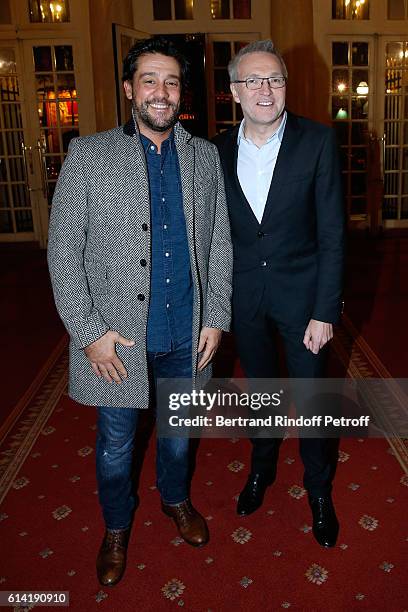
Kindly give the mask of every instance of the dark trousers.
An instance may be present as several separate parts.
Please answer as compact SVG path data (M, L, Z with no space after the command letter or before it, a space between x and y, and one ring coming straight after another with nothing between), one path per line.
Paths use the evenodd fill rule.
M303 345L304 334L307 324L291 326L282 322L282 318L278 316L268 304L268 299L265 294L255 312L246 311L246 316L234 314L234 333L241 364L247 378L279 378L277 336L278 332L283 341L288 372L290 378L322 378L325 373L327 357L327 347L323 348L316 356ZM319 438L299 438L300 453L304 466L304 487L312 496L323 496L330 493L336 463L334 455L337 449L335 440ZM251 472L262 473L271 483L275 479L281 438L258 438L251 440L253 446L251 464Z

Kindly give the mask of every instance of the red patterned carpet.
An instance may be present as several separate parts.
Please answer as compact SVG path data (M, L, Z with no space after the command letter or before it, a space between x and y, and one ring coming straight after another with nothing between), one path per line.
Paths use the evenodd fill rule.
M119 586L103 590L96 581L94 562L103 530L96 494L94 473L95 411L75 404L64 395L67 356L63 353L0 446L0 481L3 500L0 517L0 535L3 552L0 563L1 590L57 590L70 592L71 610L169 610L181 607L194 612L226 612L230 610L276 610L282 608L311 611L374 610L407 611L408 603L405 587L408 534L403 518L408 502L408 479L388 443L381 440L344 440L341 445L334 495L341 526L338 546L327 551L316 544L311 533L311 518L302 482L302 468L295 440L287 440L282 447L278 480L268 492L263 507L251 517L241 518L235 514L236 497L245 479L250 446L243 440L203 440L199 448L192 498L209 522L211 541L204 549L193 549L178 538L173 523L160 512L159 498L155 486L153 437L146 457L139 489L141 504L137 512L130 544L127 574ZM361 348L354 346L354 368L374 367L361 356ZM347 328L336 343L347 354Z
M94 565L103 530L94 477L95 411L75 404L65 396L67 365L65 341L61 340L61 326L53 309L43 253L38 252L29 257L18 251L9 253L1 275L8 292L2 295L0 333L11 368L0 421L0 590L69 590L72 611L163 611L181 608L194 612L275 611L282 608L310 612L375 611L408 612L406 589L408 533L406 519L408 488L408 452L405 440L342 440L333 495L341 524L338 546L327 551L316 544L311 533L311 517L302 483L302 467L295 440L288 439L282 447L277 482L269 489L263 507L251 517L241 518L235 514L236 497L246 478L250 445L244 440L203 440L199 447L192 494L193 501L208 519L212 539L204 549L192 549L178 537L172 522L161 513L158 495L155 489L154 437L150 442L139 486L140 501L131 538L126 576L114 589L102 589L96 579ZM347 315L333 340L332 374L365 377L406 376L407 326L401 324L407 311L406 270L408 238L364 240L359 237L350 241L346 298ZM225 362L233 359L232 349L224 346ZM395 398L406 409L406 397ZM19 342L15 342L15 329L20 330ZM26 350L22 369L22 346Z
M56 312L50 285L45 252L32 244L18 243L0 243L1 266L0 271L0 352L4 361L3 370L7 367L7 383L2 383L2 399L0 413L0 426L4 422L22 396L29 388L43 366L50 367L47 363L53 351L65 332L64 328Z
M345 299L345 312L352 321L355 327L368 343L394 377L408 378L408 326L405 321L408 310L408 238L406 230L395 231L376 239L371 238L360 232L349 235L347 253Z

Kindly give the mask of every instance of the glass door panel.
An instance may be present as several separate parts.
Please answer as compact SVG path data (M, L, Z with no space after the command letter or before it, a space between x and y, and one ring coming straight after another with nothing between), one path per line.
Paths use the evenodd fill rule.
M373 230L379 222L389 227L408 226L408 41L407 37L383 36L377 39L357 40L347 37L331 40L331 116L340 147L344 190L346 198L350 223L366 222Z
M86 71L86 58L81 56L81 48L77 40L66 39L41 39L37 40L27 40L22 43L24 49L25 77L27 96L27 113L30 123L30 143L32 150L34 173L31 188L36 197L38 210L38 225L36 229L36 236L42 246L46 245L49 215L58 176L67 153L71 139L94 130L87 123L93 102ZM82 109L86 109L86 118L82 114Z
M408 39L390 40L383 37L381 47L384 69L380 71L382 79L380 92L384 99L383 106L383 117L378 121L383 134L383 157L384 197L382 215L387 226L402 225L408 221L408 108Z
M34 23L54 23L69 22L70 20L69 0L58 0L58 2L54 2L47 0L41 2L38 0L28 0L29 15L30 21Z
M33 212L29 189L28 173L32 163L31 152L26 146L27 136L24 130L23 123L24 99L21 92L21 72L17 57L18 53L17 46L10 41L0 41L0 239L33 239L34 233Z
M348 214L351 221L358 220L366 220L368 213L368 188L369 132L372 119L373 94L372 73L369 67L369 57L373 57L371 41L366 41L350 39L332 41L331 46L332 65L331 70L331 115L334 127L340 147L344 194L346 198Z
M59 45L53 44L49 45L33 46L33 52L35 87L39 126L39 136L37 144L41 167L43 193L47 200L48 209L50 208L57 179L71 139L79 135L79 122L78 109L79 99L77 93L73 47L67 44Z
M31 40L12 40L0 41L0 241L37 240L44 248L47 240L49 213L57 179L72 138L94 131L94 120L92 80L81 43L75 39L49 39L40 38Z
M209 91L208 101L209 115L209 133L210 137L227 129L232 126L241 122L243 116L240 105L234 102L230 88L230 82L227 67L230 61L242 47L243 47L257 38L253 35L242 35L214 34L209 36L208 54L209 60L209 64L207 68L208 73Z
M116 88L117 110L117 121L118 125L127 121L131 114L131 104L124 94L122 82L122 72L123 62L130 48L135 44L137 40L149 38L151 35L145 32L124 27L114 23L113 27L114 45L115 45L114 52L115 66Z

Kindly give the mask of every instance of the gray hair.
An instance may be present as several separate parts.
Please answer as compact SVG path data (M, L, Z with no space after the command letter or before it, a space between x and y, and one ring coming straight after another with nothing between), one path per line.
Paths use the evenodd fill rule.
M228 65L228 70L231 83L232 82L238 79L238 65L243 56L252 53L260 52L269 53L275 56L281 62L283 76L287 79L288 75L288 71L282 56L270 38L265 40L255 41L240 49L240 50L231 60Z

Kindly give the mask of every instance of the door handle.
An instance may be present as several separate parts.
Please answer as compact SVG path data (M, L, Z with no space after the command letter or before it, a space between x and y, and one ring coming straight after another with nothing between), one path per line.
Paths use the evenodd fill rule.
M30 173L33 174L32 158L31 147L26 146L23 139L20 144L22 154L24 173L24 183L26 191L29 193L33 190L30 186L28 174L30 168ZM30 151L31 154L29 163L27 160L27 151Z
M381 173L381 177L384 182L385 176L385 167L386 147L386 134L384 133L382 137L379 138L380 141L382 146L381 145L382 154Z
M47 173L46 158L44 154L44 147L39 139L37 141L37 149L39 157L39 162L41 174L42 188L44 198L48 200L48 192Z
M377 146L376 143L379 143L380 148L379 152L380 164L380 176L382 181L384 182L385 174L385 167L386 145L386 135L384 132L383 136L379 137L376 136L375 132L370 132L369 137L371 145L375 147Z

